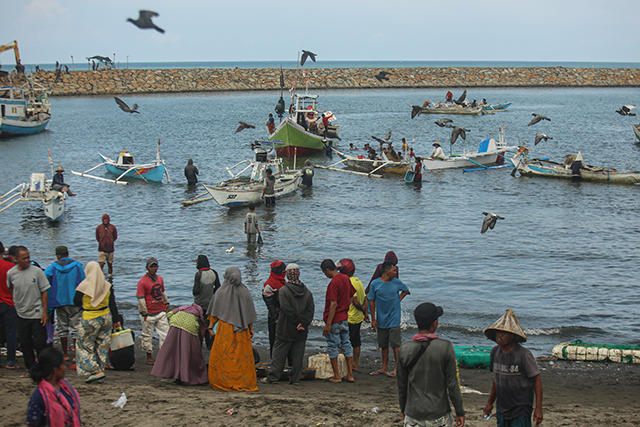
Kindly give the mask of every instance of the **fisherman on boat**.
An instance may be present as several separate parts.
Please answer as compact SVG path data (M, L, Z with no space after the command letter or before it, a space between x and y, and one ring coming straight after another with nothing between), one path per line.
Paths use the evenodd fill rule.
M123 148L122 152L119 155L119 159L121 159L121 164L126 165L133 165L134 163L134 159L131 153L129 153L127 149Z
M581 170L587 170L586 166L585 166L581 152L578 152L576 159L572 162L571 166L572 176L572 181L581 181Z
M69 184L64 183L64 178L63 174L64 170L60 164L56 169L56 173L53 177L52 182L52 190L61 192L65 192L70 196L76 196L76 193L71 192Z
M435 148L432 152L429 158L435 160L446 160L446 156L444 154L443 150L438 141L437 141L433 144L432 145L437 148Z
M275 120L273 116L274 115L270 113L268 117L268 120L264 123L266 124L269 135L272 135L275 131Z
M445 102L450 103L448 102L453 102L453 95L451 91L447 91Z
M402 145L401 150L405 152L409 150L409 146L406 140L406 138L402 138Z

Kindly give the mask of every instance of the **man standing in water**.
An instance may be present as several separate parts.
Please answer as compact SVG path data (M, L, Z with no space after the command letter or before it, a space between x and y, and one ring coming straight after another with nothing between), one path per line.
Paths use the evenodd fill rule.
M99 264L102 270L106 261L108 267L108 275L113 276L114 245L114 244L117 239L117 229L114 225L110 223L110 216L105 213L102 217L102 224L96 227L96 239L99 244Z
M272 169L267 167L266 172L266 176L264 179L264 186L262 194L262 197L265 201L265 206L275 206L276 203L275 198L275 177L272 173Z
M303 185L308 187L312 186L313 182L314 170L310 160L308 158L305 162L305 164L301 170L302 176L302 183Z
M199 172L197 168L193 163L193 159L189 159L187 165L184 170L184 174L188 182L188 187L195 187L198 181L197 176Z

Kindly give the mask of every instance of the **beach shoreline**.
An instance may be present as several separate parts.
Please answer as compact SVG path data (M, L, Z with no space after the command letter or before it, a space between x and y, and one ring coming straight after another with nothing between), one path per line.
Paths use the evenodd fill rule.
M145 354L136 345L136 371L106 371L106 378L103 383L86 384L74 371L67 370L67 378L80 394L82 423L86 426L156 426L160 423L167 426L183 425L250 426L380 426L401 425L395 379L370 373L380 368L380 353L368 352L361 355L360 372L355 373L355 384L333 384L318 380L302 381L300 386L291 386L285 381L275 384L258 383L259 391L249 393L216 391L207 384L196 386L178 386L170 380L150 376L151 366L145 365ZM605 426L640 426L640 365L614 364L539 360L544 394L543 402L544 426L600 425ZM0 370L0 405L2 409L2 426L24 426L27 403L35 387L31 380L18 378L23 371ZM463 392L467 426L495 426L495 420L484 420L482 413L492 381L492 373L483 369L460 369L460 384L476 392ZM124 392L128 400L123 409L114 408L111 404ZM268 360L268 348L257 348L263 362ZM306 352L305 362L315 353ZM229 409L236 411L233 415L226 414ZM379 408L379 413L371 412L374 407Z

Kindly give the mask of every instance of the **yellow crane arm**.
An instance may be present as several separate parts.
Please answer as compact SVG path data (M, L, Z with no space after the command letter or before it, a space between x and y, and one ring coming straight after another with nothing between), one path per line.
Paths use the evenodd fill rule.
M16 63L16 64L20 64L20 58L18 46L17 41L14 40L12 43L10 43L0 46L0 53L1 53L5 51L13 49L15 57Z

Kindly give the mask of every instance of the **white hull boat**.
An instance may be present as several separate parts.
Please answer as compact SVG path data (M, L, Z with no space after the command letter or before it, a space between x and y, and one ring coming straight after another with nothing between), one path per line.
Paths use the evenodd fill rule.
M42 202L45 216L52 221L56 221L64 214L66 197L65 193L51 189L51 183L47 181L44 173L31 173L30 182L21 184L0 197L0 213L17 203L23 201L27 202L32 201Z

